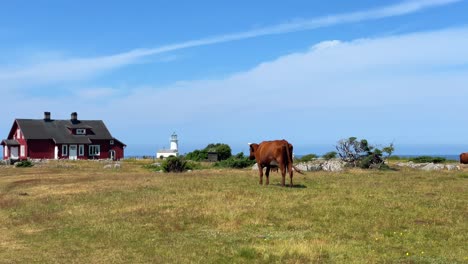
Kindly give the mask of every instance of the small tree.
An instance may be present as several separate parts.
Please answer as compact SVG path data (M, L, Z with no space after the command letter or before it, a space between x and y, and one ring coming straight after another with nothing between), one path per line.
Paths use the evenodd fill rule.
M347 139L343 139L339 141L336 147L338 155L342 160L355 167L368 168L381 168L385 164L385 160L390 157L394 150L393 143L381 149L375 147L369 144L366 139L359 140L355 137L351 137Z

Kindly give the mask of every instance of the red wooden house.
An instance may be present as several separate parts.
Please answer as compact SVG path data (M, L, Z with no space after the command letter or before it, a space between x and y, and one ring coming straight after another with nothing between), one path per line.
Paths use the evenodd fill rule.
M70 120L57 120L51 119L50 112L44 112L44 119L15 119L12 127L8 135L7 139L2 140L1 144L3 147L3 157L7 160L46 159L109 159L118 160L124 158L124 148L126 145L112 136L102 120L79 120L76 112L72 113Z

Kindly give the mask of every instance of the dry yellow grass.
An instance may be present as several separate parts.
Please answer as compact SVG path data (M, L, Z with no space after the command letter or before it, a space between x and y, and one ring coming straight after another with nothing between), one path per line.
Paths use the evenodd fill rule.
M374 171L352 170L341 173L314 172L295 176L296 188L280 188L280 174L273 173L270 187L258 186L256 172L248 170L226 170L212 169L180 174L165 174L148 171L141 166L152 161L124 161L121 169L104 170L102 162L50 162L44 167L0 169L0 263L61 263L65 262L80 263L280 263L460 263L468 261L467 241L468 219L467 201L468 179L466 170L454 172L426 172L404 169L397 171Z

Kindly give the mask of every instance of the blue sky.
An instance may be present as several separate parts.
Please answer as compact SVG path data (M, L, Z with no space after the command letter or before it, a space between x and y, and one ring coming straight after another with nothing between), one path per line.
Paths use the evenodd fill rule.
M245 143L284 138L293 143L298 154L321 153L331 150L338 140L352 136L366 138L376 145L394 142L399 153L410 154L450 154L468 150L468 118L466 114L468 95L468 1L457 0L361 1L137 1L2 1L0 11L0 98L4 111L0 118L0 132L6 137L14 118L42 118L43 111L51 111L53 118L66 119L75 110L82 119L103 119L114 136L127 144L127 155L154 154L157 148L169 146L168 138L174 131L178 133L182 153L217 142L228 143L236 152L249 150Z

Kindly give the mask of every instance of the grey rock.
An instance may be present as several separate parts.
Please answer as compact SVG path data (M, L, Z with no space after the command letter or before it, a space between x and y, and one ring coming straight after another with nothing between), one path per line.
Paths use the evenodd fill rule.
M326 171L335 172L343 171L346 164L346 163L338 159L330 159L332 160L325 161L322 165L322 170Z
M450 171L455 170L461 170L461 167L458 165L451 164L447 164L446 166L445 164L445 168Z
M440 164L428 163L430 164L428 164L423 167L421 167L421 170L428 171L437 171L442 170L444 169L444 165Z
M299 163L294 165L298 170L303 171L309 171L309 167L308 164L304 163Z

